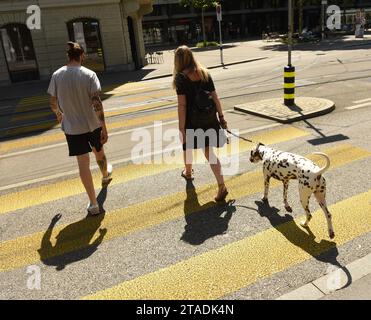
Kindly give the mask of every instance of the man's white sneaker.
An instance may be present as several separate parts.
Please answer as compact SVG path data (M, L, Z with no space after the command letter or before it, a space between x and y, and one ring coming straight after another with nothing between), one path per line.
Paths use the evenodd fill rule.
M112 180L112 178L113 166L110 164L108 164L107 167L108 176L107 177L103 177L102 180L102 187L105 187L109 185Z
M98 203L97 205L93 205L89 203L88 207L87 208L88 213L91 215L99 215L100 213L100 209Z

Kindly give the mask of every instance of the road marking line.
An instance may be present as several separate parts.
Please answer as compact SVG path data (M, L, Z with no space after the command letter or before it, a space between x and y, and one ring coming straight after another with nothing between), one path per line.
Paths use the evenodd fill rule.
M22 151L11 153L3 155L0 155L0 159L3 159L16 156L42 151L58 147L67 145L67 142L62 142L64 143L60 143L37 148L30 149ZM109 134L110 137L124 134L132 132L139 130L138 128L132 128L134 129L130 129L114 132ZM149 126L140 127L140 129L144 129L148 129L153 128L160 126L161 125L147 125ZM163 122L162 125L167 125L175 123L179 122L177 121L179 120L175 120L171 121ZM0 190L1 192L1 187Z
M167 99L166 97L163 98L147 100L146 100L142 102L126 105L119 107L115 107L107 108L106 107L105 112L121 110L134 108L137 107L144 107L152 104L165 103L174 103L175 101L175 99L171 98Z
M357 108L362 108L366 107L371 106L371 102L367 103L351 106L349 107L347 107L344 109L350 110L359 109Z
M62 132L54 134L50 134L37 137L18 139L20 140L9 142L5 142L0 144L0 152L4 153L11 150L19 149L27 147L32 147L36 145L40 145L52 142L63 141L65 138L64 134ZM144 116L139 118L129 119L117 122L107 123L108 130L111 130L126 127L139 126L148 123L153 123L153 121L162 121L177 117L177 112L170 112L159 114ZM38 125L42 129L46 127L50 126L50 124L46 124L42 125Z
M1 214L45 203L66 197L76 195L85 192L79 178L74 178L50 185L46 185L0 196L0 214ZM111 185L122 183L149 175L149 173L155 174L174 169L183 167L182 152L177 155L176 163L171 165L162 164L134 164L115 169L115 177ZM255 135L252 137L266 144L271 144L290 140L309 135L308 132L292 127L289 127ZM242 153L250 150L252 144L240 140L238 153ZM95 185L100 185L100 172L94 173L94 181ZM15 185L2 187L2 191L12 189ZM195 154L195 159L204 159L204 157L200 157L201 151ZM56 178L67 173L63 173L53 176ZM222 154L227 154L227 148L224 148ZM36 182L35 181L29 181L29 184Z
M136 112L145 111L152 109L157 111L164 107L174 106L175 108L175 101L159 101L157 102L149 103L144 105L142 104L136 107L124 108L115 108L116 110L107 111L106 114L106 118L119 115L123 115Z
M124 93L124 95L127 93L131 94L136 93L146 92L146 90L153 90L157 89L159 90L163 90L168 88L168 86L162 85L158 86L150 85L146 85L135 82L139 85L132 85L135 83L125 83L127 84L117 86L115 85L104 87L102 89L102 95L111 95L115 96L117 94ZM26 107L42 103L49 103L49 95L44 95L34 96L21 99L18 105L21 109L20 110Z
M18 126L6 128L7 129L4 136L7 137L19 134L33 132L41 130L49 130L53 128L57 128L59 126L56 122L56 120L52 120L48 121L41 121L33 125L29 126L21 126L23 127ZM0 148L1 150L1 145Z
M175 105L175 100L171 101L162 99L155 99L147 101L126 106L122 107L117 107L106 109L105 112L106 118L112 116L122 115L138 111L142 111L154 108L161 107L172 105ZM44 110L36 112L29 112L26 114L21 114L17 113L13 115L13 117L10 122L13 123L28 120L43 118L47 116L53 115L53 112L49 108L48 110Z
M0 159L4 159L6 158L18 156L31 153L42 151L58 147L67 145L67 142L62 142L64 143L60 143L49 145L42 147L29 149L17 152L7 154L3 155L0 155ZM109 134L110 137L124 134L136 131L137 130L154 128L160 126L162 126L161 125L148 125L143 127L130 129L121 131L114 132ZM270 125L266 125L258 127L240 131L240 134L243 134L257 131L272 128L283 125L281 124L268 124ZM171 124L178 123L178 120L174 120L170 121L162 122L162 125L163 125L167 125ZM0 186L0 191L2 190ZM226 112L230 112L229 110Z
M365 99L356 101L353 102L356 104L358 104L366 102L371 102L371 98L369 98Z
M12 117L11 122L11 123L25 121L23 120L28 120L40 118L45 118L43 117L47 116L53 115L53 112L50 110L43 110L45 111L35 112L34 112L26 114L16 115Z
M114 210L106 214L99 227L109 230L105 236L104 241L127 235L169 221L180 218L184 215L184 202L186 198L185 192L180 192L153 199L127 207ZM0 243L0 255L1 259L0 272L34 263L41 259L37 251L44 236L44 231L35 233ZM230 199L240 199L261 192L263 188L263 176L260 170L233 177L226 182L230 192ZM43 259L60 255L86 247L85 230L94 225L96 220L86 219L81 222L79 228L79 237L75 237L65 245L58 246L56 250L51 252L44 249L42 253ZM325 150L333 160L332 168L350 163L362 157L363 150L346 145ZM191 194L189 209L186 214L194 213L204 209L214 207L215 203L210 201L215 194L216 185L208 184L197 188L197 202ZM59 192L64 196L65 189L78 188L82 189L79 181L72 185L62 186L61 184L48 186L51 192L59 188ZM119 179L128 180L136 177L138 170L129 170L122 171ZM69 225L62 225L55 228L50 238L54 243L58 233ZM154 174L164 169L159 166L155 168L149 166L140 170L147 170L147 174ZM278 180L272 180L271 189L282 185ZM33 193L35 198L46 196L44 193ZM312 160L320 158L320 156L314 156ZM326 229L321 220L323 230ZM15 197L19 202L20 197ZM123 174L129 175L129 177L123 176ZM336 232L338 227L335 224Z
M304 217L280 224L257 234L196 256L159 270L121 283L113 287L95 293L82 299L164 300L168 299L181 300L202 300L217 299L237 291L262 279L269 277L321 254L336 246L341 245L359 236L371 231L370 199L371 195L371 190L330 206L329 210L333 215L336 233L336 242L325 240L316 241L313 235L297 225ZM317 210L310 225L310 229L317 239L328 239L327 230L323 213ZM269 215L268 218L275 214L262 210L261 215ZM282 221L288 221L282 217ZM281 217L276 214L276 218Z

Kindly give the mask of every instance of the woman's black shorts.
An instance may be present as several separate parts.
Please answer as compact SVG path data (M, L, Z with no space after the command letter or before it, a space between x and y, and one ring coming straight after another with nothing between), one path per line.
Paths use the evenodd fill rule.
M196 130L192 129L186 129L186 142L183 146L183 151L190 149L203 149L207 147L213 147L220 148L224 146L227 142L227 138L224 132L221 128L211 128L207 130L203 129Z

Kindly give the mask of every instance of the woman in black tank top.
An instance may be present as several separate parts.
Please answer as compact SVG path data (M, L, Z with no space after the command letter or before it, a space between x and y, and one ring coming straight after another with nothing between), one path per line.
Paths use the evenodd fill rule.
M227 123L224 119L223 112L220 101L217 95L213 81L207 70L196 61L191 50L186 46L181 46L175 52L173 82L173 86L177 93L178 99L178 110L180 137L183 145L185 168L182 172L182 176L187 180L193 180L193 171L192 167L193 157L193 149L203 149L205 155L216 178L219 187L218 192L215 198L216 201L224 201L228 193L223 176L220 162L214 152L213 147L220 147L224 146L227 140L223 130L227 128ZM203 127L195 116L195 112L199 112L200 118L205 112L199 102L200 90L204 96L205 93L210 95L210 99L216 108L207 110L215 110L213 115L209 114L204 117L214 117L216 121L209 121Z

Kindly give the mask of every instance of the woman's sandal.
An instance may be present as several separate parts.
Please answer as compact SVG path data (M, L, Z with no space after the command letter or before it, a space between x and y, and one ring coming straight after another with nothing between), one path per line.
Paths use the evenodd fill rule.
M223 186L222 192L219 191L217 197L214 198L216 202L219 202L224 201L229 193L225 185L223 184L218 186L220 187L219 188Z
M181 176L188 181L193 181L194 179L194 171L193 168L191 174L185 174L185 170L182 171Z

